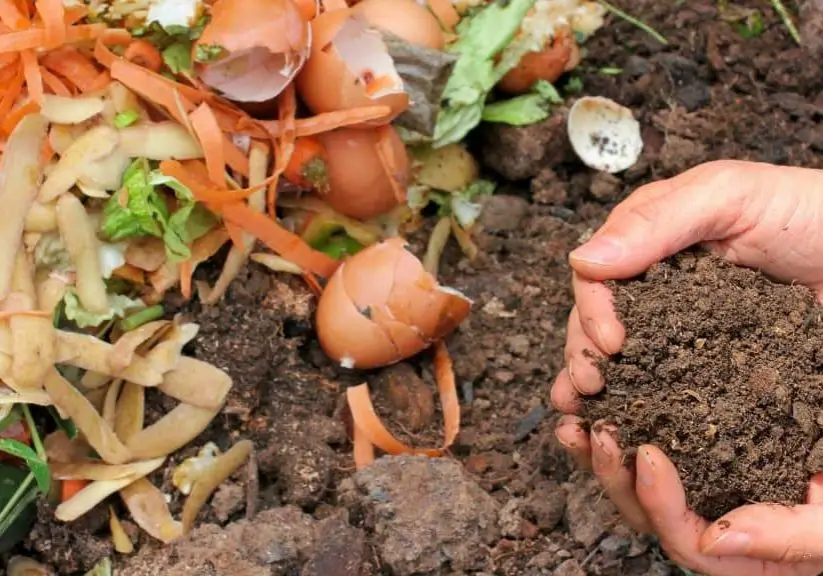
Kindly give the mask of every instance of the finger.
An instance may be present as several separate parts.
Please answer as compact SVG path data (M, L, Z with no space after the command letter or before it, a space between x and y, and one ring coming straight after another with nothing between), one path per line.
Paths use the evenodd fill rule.
M597 345L590 339L581 326L577 307L575 307L570 315L567 330L567 341L564 353L569 374L572 384L579 393L585 395L595 394L601 391L604 385L604 380L596 364L598 359L603 358L603 354L599 352Z
M760 503L741 507L730 512L714 523L706 530L701 539L700 544L703 553L712 556L743 556L779 562L795 562L815 560L823 560L823 506L805 505L790 507L774 504Z
M620 351L625 338L625 330L615 313L612 291L601 282L591 280L577 273L573 273L572 284L580 324L590 340L595 343L601 352L607 354L614 354Z
M573 459L578 467L587 470L591 470L591 448L588 434L582 425L583 421L581 418L570 415L564 415L558 422L555 432L558 441Z
M823 473L819 473L812 476L810 480L807 496L807 504L814 504L818 505L823 504Z
M676 469L671 461L657 447L647 445L639 447L636 462L638 498L655 533L659 536L661 544L672 559L679 564L697 572L719 576L731 576L741 574L749 576L762 576L774 574L795 575L794 571L775 572L773 565L767 565L758 560L745 558L720 558L703 555L700 551L700 538L709 523L687 508L685 494Z
M552 385L550 396L551 401L554 407L560 412L564 414L574 414L579 413L581 406L581 400L579 394L572 384L568 370L564 368L557 377Z
M767 165L732 161L718 161L701 165L668 180L653 183L639 189L633 194L640 198L614 210L604 225L588 242L571 253L570 263L574 270L589 278L597 280L627 278L639 274L655 263L681 250L704 240L715 240L742 232L741 216L752 193L774 168Z
M591 433L591 455L593 472L597 477L606 494L618 509L626 522L634 529L639 532L649 532L650 524L637 498L634 473L625 464L622 452L613 436L615 428L606 426L601 423L595 423Z

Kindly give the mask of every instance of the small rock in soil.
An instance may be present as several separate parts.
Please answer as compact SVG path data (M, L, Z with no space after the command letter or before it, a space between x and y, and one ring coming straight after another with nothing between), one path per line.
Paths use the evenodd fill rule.
M558 566L553 572L553 576L586 576L586 573L580 565L578 561L574 559L569 559Z
M818 58L823 56L823 0L804 0L800 6L799 30L803 41L804 49L808 50L812 56Z
M526 501L524 508L528 519L533 522L542 530L547 532L552 530L562 520L566 505L566 494L563 488L554 482L544 481L536 484L532 492Z
M298 573L313 547L315 535L313 519L294 506L261 511L252 521L243 520L230 524L224 529L212 524L203 525L195 529L187 539L165 546L143 546L134 557L126 560L115 572L135 576L189 576L195 574L240 575L247 576L285 576Z
M315 532L315 546L308 561L303 568L300 576L359 576L366 552L365 539L362 530L351 526L348 520L348 514L344 509L318 523Z
M508 501L500 510L498 523L502 532L503 536L516 539L520 538L523 521L522 506L523 503L521 499L513 498Z
M597 199L604 202L614 200L620 192L621 188L621 182L620 178L606 172L597 172L592 179L589 188L590 193Z
M481 156L485 165L511 181L524 180L535 176L543 167L557 165L573 154L567 135L566 126L566 114L556 110L550 117L543 121L532 125L519 127L502 124L484 124L480 133L481 140Z
M823 389L818 371L823 355L823 310L816 303L813 291L799 285L777 285L756 271L737 267L719 258L689 251L656 265L639 278L613 285L616 311L626 329L627 339L621 353L600 363L607 384L604 393L586 400L585 408L589 421L605 419L618 425L620 443L631 452L634 447L648 443L663 447L678 467L691 509L712 520L747 502L801 503L805 500L808 474L823 469L809 456L821 432L809 407L823 405Z
M482 201L483 207L480 218L480 223L485 231L493 233L502 232L511 232L520 228L522 222L529 212L529 202L522 197L509 195L493 195L485 197Z
M568 183L560 178L555 171L549 168L544 168L531 180L530 189L533 201L538 204L543 204L553 206L563 206L569 198L568 187Z
M445 459L433 459L417 456L383 457L340 484L339 502L349 508L353 516L361 518L371 535L370 541L386 567L397 576L434 572L446 566L453 571L482 569L485 563L486 547L499 537L497 503L465 473L459 462Z
M575 482L566 485L567 497L565 516L570 536L587 549L592 547L606 534L608 529L618 523L619 516L616 507L603 494L603 490L597 479L585 474L578 474Z
M228 482L220 485L211 501L211 507L217 519L221 522L225 522L234 514L241 510L245 504L246 492L243 486L232 482Z
M401 363L384 368L371 382L376 398L385 400L391 408L393 418L411 432L416 432L428 426L433 420L435 408L435 403L433 391L422 379L411 365L407 363Z

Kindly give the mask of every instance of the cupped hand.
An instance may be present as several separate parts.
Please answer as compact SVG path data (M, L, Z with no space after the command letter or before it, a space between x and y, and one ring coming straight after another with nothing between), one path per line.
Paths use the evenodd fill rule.
M823 175L820 171L735 161L720 161L701 165L676 177L642 187L614 209L604 226L585 244L570 254L576 305L569 317L565 355L566 366L552 386L552 402L565 414L556 432L559 440L580 465L592 468L628 522L639 531L655 531L675 558L685 559L684 565L696 569L721 549L700 541L701 533L709 524L687 511L674 467L657 449L645 447L639 454L651 454L649 462L638 457L637 471L654 461L665 482L656 488L683 501L678 523L673 524L648 505L654 500L644 502L640 479L621 464L620 454L609 429L597 426L589 437L576 416L582 396L600 392L604 382L585 351L602 356L620 351L626 333L614 313L611 294L602 281L629 278L641 273L653 264L692 245L701 244L736 264L757 268L779 280L799 282L823 293ZM777 521L785 521L785 508L743 508L733 512L744 516L734 519L742 527L754 517L772 529ZM816 574L820 571L791 571L803 566L763 563L759 571L744 563L746 571L758 574ZM782 552L779 538L768 544L756 544L744 555L765 560L781 560L767 550ZM704 573L715 575L741 575L738 564L723 562ZM774 536L782 538L786 531L773 531ZM711 525L716 532L723 524ZM793 530L804 532L803 524Z

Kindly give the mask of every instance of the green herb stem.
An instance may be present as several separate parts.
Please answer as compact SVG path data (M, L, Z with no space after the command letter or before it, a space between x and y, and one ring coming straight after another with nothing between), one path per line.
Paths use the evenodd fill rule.
M637 18L621 10L606 0L598 0L599 3L607 10L611 12L620 18L642 30L664 45L668 45L668 41L665 37L650 26ZM776 2L780 0L772 0Z
M33 472L29 472L25 480L20 485L12 496L0 512L0 535L2 535L8 527L10 525L15 521L13 517L10 522L8 518L15 509L17 505L24 497L26 492L34 481L35 479Z
M37 429L29 408L27 404L20 404L22 410L30 431L33 445L38 456L45 462L47 461L47 455L39 433Z
M781 0L771 0L771 4L780 17L783 23L788 30L790 35L798 45L802 45L802 39L787 9Z
M119 325L120 329L124 332L129 332L149 322L162 318L164 313L164 309L162 305L158 304L153 306L146 308L128 316L122 320Z

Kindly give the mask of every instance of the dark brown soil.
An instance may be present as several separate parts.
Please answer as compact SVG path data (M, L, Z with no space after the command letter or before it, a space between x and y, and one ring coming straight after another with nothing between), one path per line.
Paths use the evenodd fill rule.
M442 279L476 300L472 315L449 340L462 395L462 431L450 458L430 467L395 459L355 476L341 406L345 385L363 381L340 373L322 354L311 331L314 300L299 281L251 267L217 310L187 309L202 326L192 352L229 370L236 382L225 411L193 445L174 457L160 477L164 491L172 495L171 468L211 439L223 447L238 438L252 438L257 449L259 482L247 482L244 473L232 479L199 518L200 528L191 540L164 548L142 536L133 558L114 556L118 575L221 576L419 574L455 576L468 573L521 576L560 575L664 576L677 573L648 539L633 537L591 476L574 471L553 438L556 415L548 404L549 385L562 366L566 323L572 300L566 254L603 222L612 206L638 185L675 174L705 160L727 157L823 167L822 60L797 47L765 2L735 3L764 11L765 32L746 40L722 19L714 0L613 2L644 19L670 41L664 47L630 24L614 19L588 44L584 65L577 73L585 94L604 95L631 107L643 127L645 149L639 164L616 177L595 174L580 164L564 145L562 123L556 119L525 129L485 129L478 135L477 150L489 169L508 178L486 208L480 258L470 264L451 243L441 266ZM419 446L436 444L440 434L437 401L433 411L420 384L431 387L430 358L425 353L383 380L369 374L377 408L395 434ZM62 576L87 570L94 559L109 552L106 522L89 525L42 524L23 551L50 563ZM414 519L414 506L427 501L426 526ZM248 492L260 512L246 521ZM819 15L810 1L806 21L819 26ZM425 231L412 239L418 255L424 251ZM604 68L621 70L617 76L600 72Z
M640 278L613 284L616 311L628 334L622 352L600 363L606 383L605 391L585 402L586 417L593 422L601 419L619 426L619 440L626 449L650 442L664 449L678 467L692 509L714 520L732 509L749 502L776 502L796 505L804 501L809 473L817 472L820 464L817 457L806 460L820 433L818 422L823 423L823 311L816 303L814 293L805 287L775 284L757 271L736 267L716 257L688 252L654 266Z

